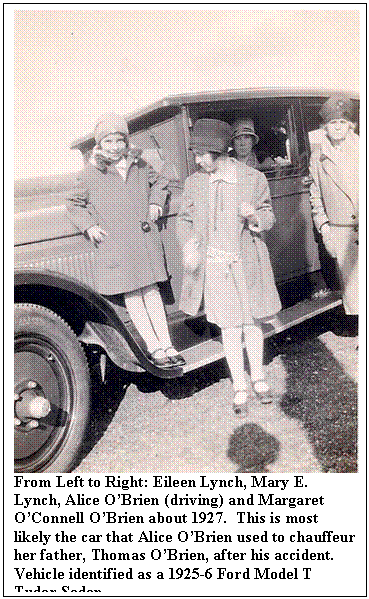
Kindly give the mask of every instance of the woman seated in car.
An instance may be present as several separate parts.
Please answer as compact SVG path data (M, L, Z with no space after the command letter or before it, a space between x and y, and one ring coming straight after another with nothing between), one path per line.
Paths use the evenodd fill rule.
M259 143L259 138L255 131L254 124L251 118L237 119L233 125L232 144L236 159L241 163L258 170L266 170L274 168L277 164L272 157L267 157L260 163L253 149L255 145Z

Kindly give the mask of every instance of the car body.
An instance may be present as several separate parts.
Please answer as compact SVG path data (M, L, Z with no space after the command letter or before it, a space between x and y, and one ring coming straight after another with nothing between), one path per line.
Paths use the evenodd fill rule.
M270 188L277 225L265 236L283 307L281 313L264 327L265 336L271 336L314 315L337 306L341 301L338 292L325 293L326 283L321 270L332 268L312 223L309 199L309 166L310 140L319 140L319 110L324 100L340 90L240 90L172 96L128 116L131 144L144 150L144 155L158 171L163 160L169 160L173 167L166 208L158 224L166 254L170 283L163 292L172 297L167 312L174 346L186 357L187 364L184 369L163 370L155 367L148 358L141 341L128 316L121 321L104 298L95 291L92 273L94 247L71 223L66 216L65 198L73 180L72 175L18 183L15 204L15 279L16 335L15 427L16 441L15 470L31 472L68 470L72 468L88 424L90 381L84 349L96 348L103 377L107 357L126 372L147 372L159 377L174 377L224 357L217 327L208 324L202 311L195 317L188 317L178 310L182 273L181 253L175 234L175 218L180 204L184 181L196 169L189 147L191 125L199 118L217 118L232 123L237 117L247 115L253 119L260 141L256 149L262 158L268 154L276 165L265 172ZM85 159L94 142L92 134L75 141L71 147L80 150ZM69 355L62 349L63 334L71 347ZM354 96L355 109L359 117L359 100ZM53 340L53 326L57 332L57 340Z

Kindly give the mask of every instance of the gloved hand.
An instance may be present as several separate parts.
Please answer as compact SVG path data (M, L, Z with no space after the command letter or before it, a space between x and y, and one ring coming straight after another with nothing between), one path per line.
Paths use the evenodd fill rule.
M162 216L163 212L162 208L158 205L154 204L150 204L149 207L148 215L149 219L153 222L155 222Z
M128 156L134 160L136 163L141 156L143 152L141 149L130 147L128 150Z
M98 225L94 225L85 231L90 240L94 243L95 247L99 247L98 246L104 239L107 235L107 232Z
M255 210L254 207L250 204L246 202L242 202L239 207L239 212L240 216L246 219L255 214Z
M202 257L200 252L198 248L199 244L195 237L187 241L183 247L183 264L185 269L191 272L195 271L200 265L202 261Z
M248 221L249 228L254 231L258 231L258 226L259 224L255 209L252 205L246 202L242 202L239 207L239 214L242 220L247 219Z
M331 233L331 228L329 224L330 223L326 223L321 226L320 232L322 236L323 242L329 254L334 258L336 258L336 253Z

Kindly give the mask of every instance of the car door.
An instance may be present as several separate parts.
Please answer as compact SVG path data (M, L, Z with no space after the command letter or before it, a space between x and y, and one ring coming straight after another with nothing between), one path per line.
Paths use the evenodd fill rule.
M267 116L273 106L277 106L273 113L281 120L271 127L285 136L285 156L281 162L278 156L273 156L277 166L265 172L271 191L272 203L276 218L276 225L266 234L266 238L277 283L278 283L284 307L310 296L318 282L313 273L318 273L320 269L318 250L311 215L309 197L308 152L304 136L298 99L292 98L272 100L270 105L265 107Z

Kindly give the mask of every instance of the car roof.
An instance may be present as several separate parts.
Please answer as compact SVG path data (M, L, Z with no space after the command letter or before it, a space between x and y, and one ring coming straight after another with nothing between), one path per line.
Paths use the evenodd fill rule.
M130 126L130 131L139 129L142 119L147 117L150 124L161 121L164 118L169 118L178 112L179 108L183 105L196 104L204 102L231 101L250 99L294 97L311 97L324 98L339 94L349 96L353 99L358 99L358 94L339 89L286 87L274 88L269 87L261 88L255 88L208 91L193 93L173 95L167 96L152 104L145 106L134 112L126 116L127 121ZM91 132L86 135L72 142L70 149L78 149L89 148L95 135Z
M148 105L128 115L127 119L130 121L152 112L156 111L161 108L165 108L179 106L186 104L194 104L203 102L220 101L264 98L293 97L328 97L339 94L349 96L353 99L358 99L358 94L345 90L321 88L291 88L287 87L283 88L274 88L266 87L262 88L235 89L219 91L209 91L185 94L181 94L168 96L150 105Z

